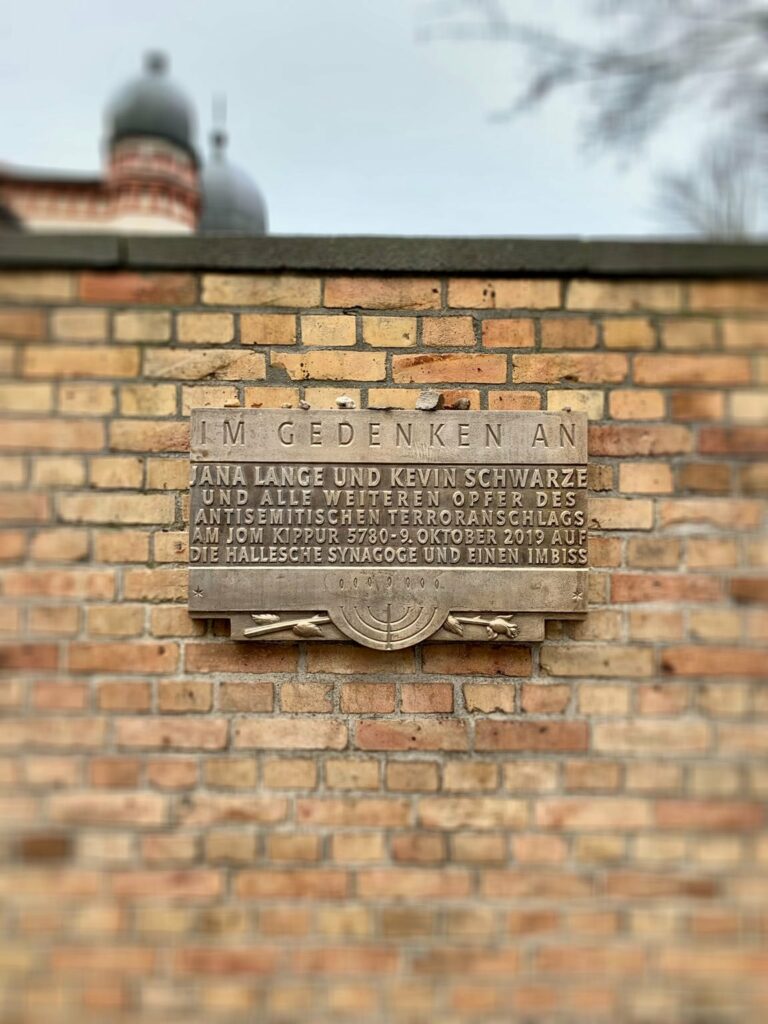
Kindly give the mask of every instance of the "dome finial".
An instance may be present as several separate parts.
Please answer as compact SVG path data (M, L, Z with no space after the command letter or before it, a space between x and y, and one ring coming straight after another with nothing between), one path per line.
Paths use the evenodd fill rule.
M226 129L227 103L225 94L215 94L212 99L212 129L210 137L213 157L223 158L228 142L228 135Z
M145 70L149 73L155 75L165 74L168 70L169 62L167 55L163 52L158 50L148 51L145 56L144 61Z

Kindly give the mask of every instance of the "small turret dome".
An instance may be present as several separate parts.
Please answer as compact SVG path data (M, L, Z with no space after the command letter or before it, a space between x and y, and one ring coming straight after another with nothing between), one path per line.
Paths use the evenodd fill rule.
M167 77L168 61L161 53L151 53L146 56L143 74L128 84L116 95L107 112L107 131L109 143L113 144L123 139L134 137L156 137L179 146L196 158L194 146L194 127L195 121L193 107L186 97Z
M267 212L265 202L260 192L248 175L227 160L225 152L227 140L225 132L219 131L212 134L212 153L201 174L202 190L202 209L199 231L203 233L231 233L255 235L267 234Z

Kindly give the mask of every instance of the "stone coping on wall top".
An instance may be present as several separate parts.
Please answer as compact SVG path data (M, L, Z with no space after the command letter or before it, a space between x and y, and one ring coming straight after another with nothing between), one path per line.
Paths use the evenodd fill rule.
M563 238L364 236L134 236L63 234L7 234L0 234L0 266L20 268L80 266L107 268L184 269L243 271L319 271L356 273L446 273L484 275L686 276L735 276L756 277L768 275L768 242L722 242L652 239L597 239Z

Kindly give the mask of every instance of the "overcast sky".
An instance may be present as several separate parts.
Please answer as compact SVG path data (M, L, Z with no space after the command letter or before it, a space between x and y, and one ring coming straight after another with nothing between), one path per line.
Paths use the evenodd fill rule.
M213 95L226 94L231 158L250 173L265 195L273 233L350 233L498 235L658 235L665 230L653 207L652 166L684 161L691 144L685 130L669 131L648 152L626 155L622 167L615 155L587 153L579 142L580 98L572 93L504 124L494 123L489 116L512 100L524 79L525 63L506 45L418 41L418 31L430 22L431 0L91 0L5 0L0 41L0 160L22 165L92 171L100 165L104 107L116 89L139 70L144 51L159 47L170 55L172 77L193 98L200 115L200 139L207 145ZM509 0L507 8L521 19L577 35L594 28L585 18L586 0Z

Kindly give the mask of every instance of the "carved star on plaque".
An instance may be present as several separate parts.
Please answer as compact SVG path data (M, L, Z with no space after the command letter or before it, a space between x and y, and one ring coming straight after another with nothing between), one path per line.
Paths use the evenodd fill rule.
M582 590L576 590L573 594L572 599L574 603L578 605L582 603L584 599L584 594Z
M203 596L203 592L201 588L198 586L193 589L193 592L194 596L199 598Z

